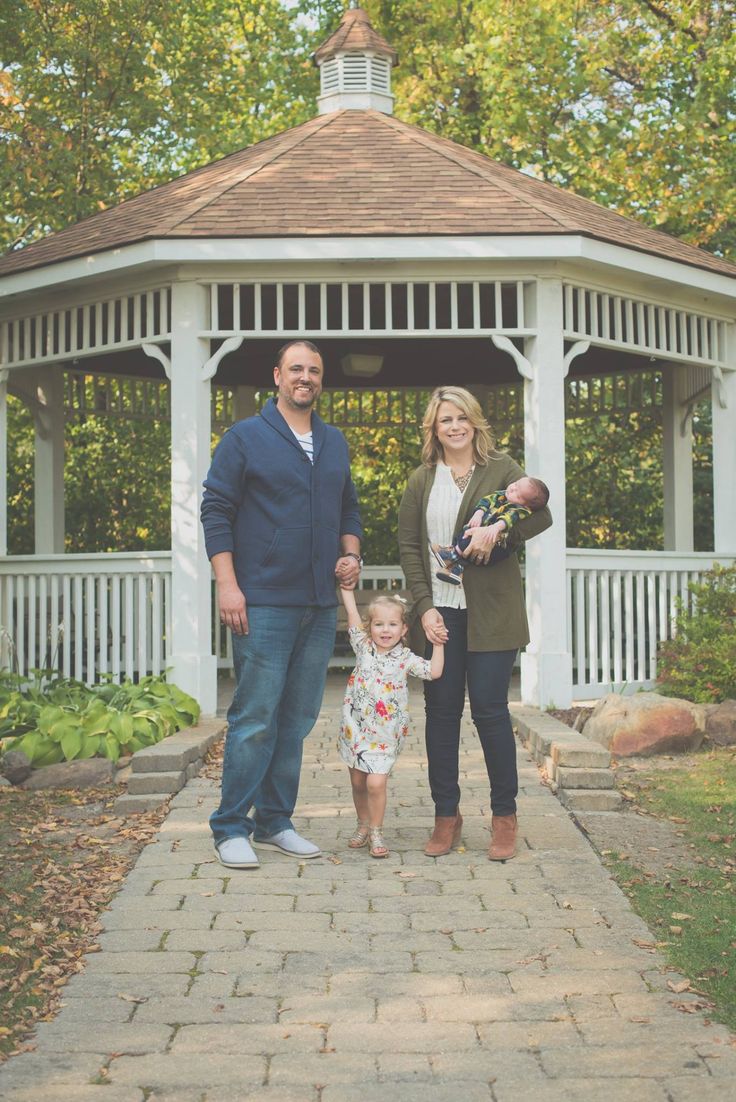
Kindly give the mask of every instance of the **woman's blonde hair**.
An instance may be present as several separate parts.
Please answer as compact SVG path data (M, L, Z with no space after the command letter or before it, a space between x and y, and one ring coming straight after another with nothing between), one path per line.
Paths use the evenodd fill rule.
M367 624L370 625L379 607L384 606L396 611L400 612L404 626L408 626L407 600L399 596L383 593L372 600L367 607L365 616Z
M473 441L474 463L485 466L495 446L495 439L491 428L485 417L478 401L469 391L461 387L447 386L437 388L432 394L425 412L422 425L423 433L422 464L427 467L434 466L443 459L444 453L436 433L436 421L440 404L446 401L451 402L465 414L475 431Z

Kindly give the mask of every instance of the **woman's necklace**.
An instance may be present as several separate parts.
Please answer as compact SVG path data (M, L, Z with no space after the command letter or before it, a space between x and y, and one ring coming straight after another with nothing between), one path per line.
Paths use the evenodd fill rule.
M456 486L460 492L464 492L468 485L471 479L475 469L475 464L472 464L468 470L463 475L459 475L451 468L450 468L453 480Z

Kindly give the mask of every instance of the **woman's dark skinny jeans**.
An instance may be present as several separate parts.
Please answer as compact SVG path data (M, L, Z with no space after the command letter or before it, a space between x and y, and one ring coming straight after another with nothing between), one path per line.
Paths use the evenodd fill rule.
M491 807L493 814L503 816L515 813L518 784L515 742L508 707L508 689L517 650L474 652L467 650L467 609L438 608L450 633L445 649L445 665L441 678L425 683L426 743L429 782L436 816L455 816L460 802L459 769L460 724L464 706L466 679L473 719L483 751L491 789Z

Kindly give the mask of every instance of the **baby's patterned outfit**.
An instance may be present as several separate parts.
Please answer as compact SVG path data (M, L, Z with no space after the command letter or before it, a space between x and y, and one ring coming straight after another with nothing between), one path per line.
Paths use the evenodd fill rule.
M361 628L350 628L349 639L357 659L356 666L349 678L343 705L342 723L338 743L339 755L348 766L367 773L390 773L407 735L409 726L407 677L411 675L431 681L430 662L417 656L401 642L386 654L378 652L370 637Z

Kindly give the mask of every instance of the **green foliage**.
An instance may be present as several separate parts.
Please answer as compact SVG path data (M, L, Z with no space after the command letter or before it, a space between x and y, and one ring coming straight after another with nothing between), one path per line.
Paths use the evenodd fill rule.
M657 666L659 690L667 695L682 697L701 703L719 702L736 697L736 567L717 567L706 573L701 581L688 586L692 599L692 609L688 610L680 601L677 616L675 637L660 644Z
M363 0L370 17L399 52L401 63L394 76L396 115L529 173L727 256L736 250L736 192L731 185L736 167L734 66L736 57L732 4L713 0L667 0L661 3L621 0L584 4L575 0L461 0L449 6L444 0Z
M147 420L108 415L102 410L66 416L67 459L65 467L66 551L82 553L111 551L164 550L170 546L170 430L166 414ZM566 432L567 494L567 542L570 547L658 549L663 546L663 507L661 379L656 373L634 398L638 409L567 418ZM372 395L378 424L351 425L352 409L343 409L340 395L333 395L319 407L324 417L334 416L348 438L366 533L364 554L369 563L397 562L396 516L408 474L420 463L422 401L405 424L387 406L389 395L398 405L399 391ZM8 401L10 554L33 552L33 420L27 409L12 397ZM712 432L709 400L697 406L694 417L695 550L712 550ZM503 430L498 444L523 464L523 427L516 421ZM95 379L88 377L74 384L85 388L87 408L95 409ZM618 376L615 386L623 393L627 382Z
M315 74L309 61L310 36L279 0L116 0L20 0L4 7L0 22L3 47L0 59L0 136L4 147L0 165L0 189L5 201L0 236L8 245L25 243L303 120L314 114Z
M398 50L401 62L394 75L396 115L697 244L730 256L736 247L736 193L731 184L736 169L733 5L719 0L606 0L590 5L571 0L363 0L374 25ZM339 22L345 0L75 0L19 0L0 15L3 49L0 58L0 192L6 200L0 240L19 245L203 164L313 117L319 80L309 54Z
M110 551L167 550L170 545L170 427L167 417L146 420L109 415L102 411L66 417L65 507L66 551L70 553L92 553ZM12 521L9 530L9 554L32 554L34 545L33 482L33 417L26 407L13 397L8 400L8 514ZM83 384L93 410L95 381L89 376Z
M155 743L182 728L196 722L200 709L196 701L176 686L156 677L146 677L135 683L128 681L118 684L109 681L92 687L74 680L56 677L46 680L43 672L38 672L35 680L28 683L14 675L0 672L0 744L3 753L12 750L23 751L35 768L60 762L99 756L115 761L123 754L129 754Z
M619 857L604 850L606 864L636 911L650 928L672 967L692 980L693 990L712 999L716 1007L708 1015L736 1029L736 986L733 981L736 958L736 896L734 881L733 841L736 824L736 755L731 748L719 748L710 752L693 754L684 765L675 767L670 760L660 764L654 759L644 770L637 769L626 777L626 798L633 801L643 827L650 818L678 825L678 834L682 834L683 866L674 855L663 868L655 851L654 870L650 872L640 832L634 833L628 856Z

